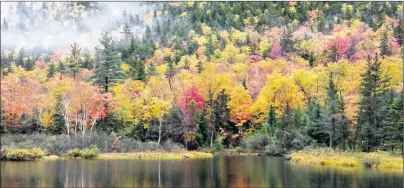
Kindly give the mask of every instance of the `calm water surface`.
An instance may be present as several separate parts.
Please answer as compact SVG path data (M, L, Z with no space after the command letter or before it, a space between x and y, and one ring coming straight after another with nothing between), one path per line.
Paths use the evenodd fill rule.
M290 163L279 157L253 156L217 156L211 159L164 160L66 160L23 162L1 162L1 187L8 187L403 187L403 179L400 174L384 173L374 170L359 168L330 168L318 166L307 166Z

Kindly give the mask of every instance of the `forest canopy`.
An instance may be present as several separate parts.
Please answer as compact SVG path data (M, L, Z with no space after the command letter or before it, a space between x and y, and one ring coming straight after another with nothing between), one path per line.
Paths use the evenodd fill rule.
M1 26L2 39L17 34L42 32L38 30L60 31L51 28L68 23L80 38L56 37L46 45L32 38L20 38L13 43L8 39L1 47L1 134L29 134L36 133L78 135L86 136L94 132L117 133L123 137L146 141L164 142L168 140L182 144L188 149L195 149L219 143L227 147L241 146L247 138L260 134L266 135L271 145L282 152L312 145L366 151L402 149L403 111L404 5L400 2L202 2L142 3L142 9L130 8L139 5L116 6L114 20L96 28L93 18L102 18L106 8L102 3L90 2L20 2L8 5L7 14L2 15ZM67 40L62 43L55 39Z

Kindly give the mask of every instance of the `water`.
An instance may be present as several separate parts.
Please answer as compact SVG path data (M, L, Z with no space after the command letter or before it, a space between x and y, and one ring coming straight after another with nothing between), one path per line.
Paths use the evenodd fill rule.
M211 159L162 160L66 160L23 162L1 162L1 187L8 187L133 187L403 187L403 181L401 174L383 173L374 169L354 168L333 168L317 166L308 166L291 163L279 157L251 156L217 156Z

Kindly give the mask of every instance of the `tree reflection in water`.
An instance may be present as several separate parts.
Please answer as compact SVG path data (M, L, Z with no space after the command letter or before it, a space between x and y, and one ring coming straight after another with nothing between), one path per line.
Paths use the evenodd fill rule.
M256 187L367 187L371 186L380 187L403 187L402 174L392 173L383 173L374 169L354 168L343 167L337 168L292 164L279 157L249 156L220 156L210 159L163 160L67 160L24 162L1 162L1 187L125 187L239 187L243 186Z

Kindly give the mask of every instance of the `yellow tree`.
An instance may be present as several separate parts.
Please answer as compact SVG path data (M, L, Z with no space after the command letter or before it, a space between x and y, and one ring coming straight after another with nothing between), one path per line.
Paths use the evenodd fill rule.
M131 79L127 79L121 84L115 86L112 90L114 94L113 101L115 107L113 112L123 121L126 128L132 128L133 125L139 122L141 114L141 106L138 101L142 92L144 88L144 83L140 81L135 81Z
M230 93L230 100L228 104L228 106L230 110L230 120L235 123L238 128L239 126L239 133L243 132L241 127L250 119L251 114L252 100L247 90L246 91L243 87L239 86L232 91Z
M262 124L267 116L268 109L269 110L271 106L277 109L277 114L282 114L287 105L292 109L293 109L299 106L303 106L303 102L304 96L299 88L295 83L292 77L288 76L284 76L278 73L274 73L269 76L265 85L262 89L257 99L254 104L253 109L254 124Z
M161 140L161 136L163 129L163 118L169 111L171 107L171 103L162 99L155 97L144 96L146 100L144 100L143 113L143 117L145 122L149 123L152 119L157 119L159 124L158 133L158 145L160 145Z

